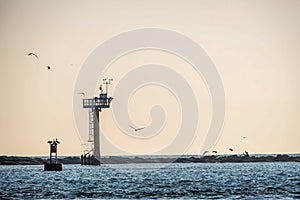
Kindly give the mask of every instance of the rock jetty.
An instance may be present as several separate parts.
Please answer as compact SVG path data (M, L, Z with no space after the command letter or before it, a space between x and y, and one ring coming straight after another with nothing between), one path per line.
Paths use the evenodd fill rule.
M216 155L199 157L193 157L195 156L180 158L171 158L167 157L155 158L142 158L137 156L135 157L115 156L105 157L101 158L101 164L118 164L141 163L172 163L170 162L177 163L231 163L254 162L300 162L300 155L296 155L265 155L255 156L233 155L224 155L220 156ZM48 161L45 159L34 157L7 156L0 156L0 165L41 165ZM80 157L67 157L59 158L57 162L64 164L80 164Z

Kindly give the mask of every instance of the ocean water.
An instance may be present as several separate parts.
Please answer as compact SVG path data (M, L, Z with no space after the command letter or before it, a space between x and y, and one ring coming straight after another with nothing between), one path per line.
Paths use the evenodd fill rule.
M276 199L295 199L300 198L300 163L200 163L179 163L175 164L130 164L91 166L69 165L64 165L62 172L43 172L43 165L33 166L0 166L0 199L108 199L115 198L119 199L156 198L184 198L189 199L193 198L198 199L265 199L269 198Z

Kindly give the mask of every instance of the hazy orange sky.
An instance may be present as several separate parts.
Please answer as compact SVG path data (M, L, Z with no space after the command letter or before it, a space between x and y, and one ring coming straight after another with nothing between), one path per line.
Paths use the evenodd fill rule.
M81 66L93 50L103 42L120 33L144 27L154 27L172 30L187 36L199 44L213 61L222 79L226 100L226 116L222 133L214 149L221 153L229 153L228 148L233 148L235 153L241 153L246 150L252 153L300 153L300 127L300 22L300 0L251 0L241 1L237 0L219 1L214 0L202 1L104 1L34 1L0 0L0 84L1 94L0 137L0 155L48 155L48 139L57 138L62 142L59 148L59 155L80 155L84 148L81 144L74 120L72 106L74 85ZM197 95L203 125L198 130L197 136L186 153L199 154L204 134L209 124L211 115L209 94L206 90L203 80L197 78L187 64L177 57L164 52L146 50L127 55L114 62L105 75L115 78L110 90L113 93L122 72L132 68L149 62L170 65L180 72L189 80L191 85L199 84ZM154 102L144 100L155 92L161 104L165 105L167 115L166 130L170 135L178 129L177 123L180 122L180 110L173 95L161 88L152 86L143 88L130 100L130 113L134 121L142 127L149 123L149 109ZM128 138L122 137L113 121L111 110L107 110L101 113L103 130L116 144L125 148L130 144L132 153L145 153L135 148L143 148L143 144L135 144ZM38 54L39 60L26 56L30 51ZM115 153L101 148L103 154L113 154ZM161 145L168 142L168 137L164 137ZM49 64L53 68L50 70L45 69ZM150 143L149 150L153 147L154 143ZM125 66L123 71L117 66Z

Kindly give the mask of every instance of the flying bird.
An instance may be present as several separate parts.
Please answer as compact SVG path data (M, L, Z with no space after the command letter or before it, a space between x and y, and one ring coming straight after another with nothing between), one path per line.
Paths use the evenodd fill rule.
M81 92L77 94L81 94L84 98L85 97L85 93L83 92Z
M212 153L217 153L217 151L213 150Z
M145 128L145 127L140 128L136 128L130 125L128 126L133 129L135 132L136 130L136 132L141 130Z
M33 56L37 58L39 60L38 56L37 55L37 54L30 52L32 53L28 53L28 56Z
M231 148L229 148L229 151L233 151L233 149Z
M209 152L209 150L208 152L207 150L203 152L202 156L203 156Z
M47 66L47 69L50 70L52 68L49 66Z

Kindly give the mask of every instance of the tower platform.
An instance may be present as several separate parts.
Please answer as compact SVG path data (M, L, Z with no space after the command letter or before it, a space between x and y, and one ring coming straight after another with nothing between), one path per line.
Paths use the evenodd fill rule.
M62 171L62 164L60 163L44 163L44 171Z

